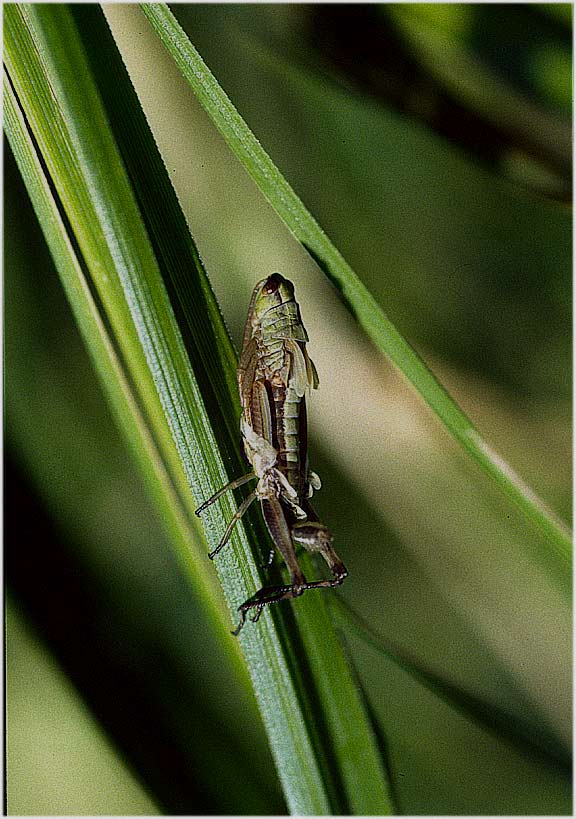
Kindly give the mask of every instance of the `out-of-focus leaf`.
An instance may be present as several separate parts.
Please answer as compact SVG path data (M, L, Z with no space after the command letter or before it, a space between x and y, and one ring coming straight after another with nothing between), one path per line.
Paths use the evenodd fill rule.
M554 737L550 736L535 739L533 727L526 724L494 703L489 703L481 697L464 690L448 678L427 667L409 651L376 633L341 597L334 596L330 606L336 610L344 630L350 629L361 639L365 641L377 651L381 653L448 704L487 730L510 743L523 753L556 769L568 777L572 768L571 759L564 754Z
M8 815L155 815L159 810L110 745L99 726L48 653L31 632L14 603L8 598L6 617L6 703L7 805Z

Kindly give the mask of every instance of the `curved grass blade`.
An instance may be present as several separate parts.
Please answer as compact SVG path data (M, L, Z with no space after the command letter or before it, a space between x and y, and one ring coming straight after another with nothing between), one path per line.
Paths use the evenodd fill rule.
M217 128L287 227L309 252L340 292L345 304L371 339L391 360L412 385L464 450L482 467L505 494L542 533L565 567L569 566L571 551L571 538L569 530L497 453L487 444L463 411L436 378L418 354L401 335L304 205L247 126L166 5L156 4L141 4L141 8Z
M335 595L328 601L336 612L342 630L351 632L364 642L403 670L450 706L500 739L504 740L523 754L560 772L565 776L570 776L572 761L569 754L565 753L552 735L536 737L533 728L498 705L460 687L441 674L427 667L407 650L380 635L340 596Z

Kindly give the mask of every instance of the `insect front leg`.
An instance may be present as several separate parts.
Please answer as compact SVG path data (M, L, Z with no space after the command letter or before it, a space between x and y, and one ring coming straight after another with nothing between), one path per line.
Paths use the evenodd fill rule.
M251 504L257 497L256 492L252 492L242 503L241 505L230 521L222 538L217 547L208 555L211 560L218 554L228 541L234 526L243 516Z
M224 494L228 491L239 487L257 477L255 473L251 472L232 481L219 490L210 498L199 506L195 511L195 515L199 517L202 512Z
M226 544L229 539L234 526L243 516L252 502L257 498L256 491L254 491L245 499L229 523L224 534L217 547L208 555L211 560L215 557ZM201 512L213 503L226 492L240 486L257 477L253 472L234 480L221 489L194 511L196 515L200 516Z

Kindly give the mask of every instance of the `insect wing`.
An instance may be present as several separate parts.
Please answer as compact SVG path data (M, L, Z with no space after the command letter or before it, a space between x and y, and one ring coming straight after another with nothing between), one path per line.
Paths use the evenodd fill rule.
M243 351L246 349L251 339L253 334L255 306L255 302L265 280L262 280L256 284L253 290L248 310L244 333L243 340Z
M247 414L250 412L250 401L258 364L258 358L256 340L250 338L248 342L243 348L238 365L237 378L241 405L247 420L250 424L250 419Z
M308 383L312 389L317 389L319 384L319 379L317 371L313 361L310 357L308 353L306 348L304 348L304 356L306 364L306 368L307 376Z
M250 404L250 412L252 420L252 425L261 437L271 444L273 444L273 433L274 429L271 408L268 393L264 382L260 380L256 380L253 385Z
M306 360L302 348L298 342L291 340L285 342L286 348L290 354L289 385L295 392L300 399L304 396L308 381Z

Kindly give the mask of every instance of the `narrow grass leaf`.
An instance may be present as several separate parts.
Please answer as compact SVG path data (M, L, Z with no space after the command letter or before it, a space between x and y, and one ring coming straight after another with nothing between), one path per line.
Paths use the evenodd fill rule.
M339 596L334 596L330 601L343 631L349 631L404 671L451 707L498 738L507 742L523 754L560 772L565 776L569 776L572 769L571 758L552 735L536 735L532 726L508 712L500 706L464 689L441 674L427 667L409 651L379 634Z

